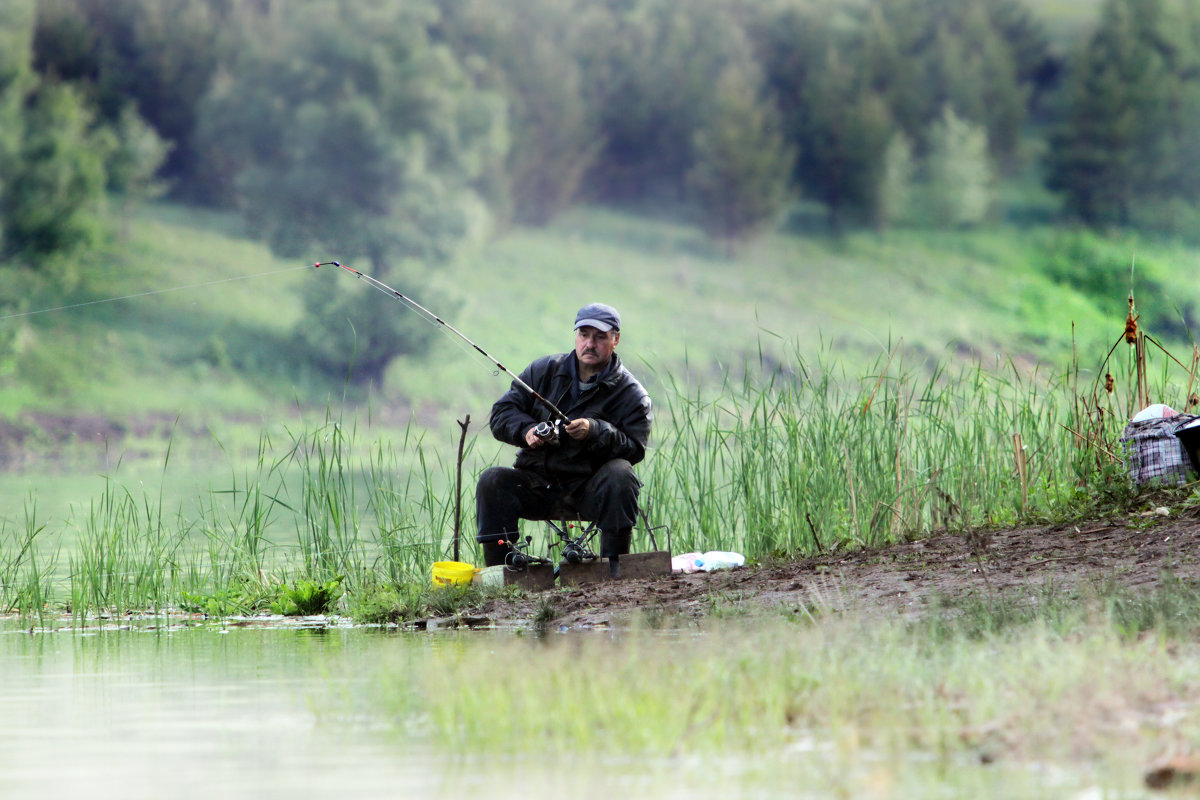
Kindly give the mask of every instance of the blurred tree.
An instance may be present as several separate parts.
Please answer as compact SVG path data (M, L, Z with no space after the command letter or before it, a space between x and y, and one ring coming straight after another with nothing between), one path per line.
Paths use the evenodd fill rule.
M933 125L930 135L930 148L924 162L923 207L928 220L941 227L962 227L976 225L984 220L991 205L992 173L987 144L987 132L982 126L969 123L958 116L952 107L946 106L941 119Z
M332 270L336 274L321 275L304 286L302 297L306 312L299 334L311 361L329 374L357 381L370 380L378 389L389 365L396 357L424 352L430 345L436 332L435 323L427 323L413 311L358 282L345 280L341 270ZM431 291L420 266L414 262L407 262L389 278L396 284L420 286L420 303L444 315L453 314L455 306L443 293ZM418 295L415 290L405 294Z
M113 135L112 153L107 162L108 189L120 200L123 212L123 226L127 226L131 210L137 203L159 196L166 190L166 183L156 176L169 151L169 145L147 124L131 104L125 107L111 129ZM127 234L127 227L123 227L123 233Z
M45 81L33 94L24 116L21 139L11 163L5 170L5 190L0 202L0 217L3 221L5 251L23 256L32 263L45 256L68 253L91 246L100 231L98 214L103 204L106 175L104 161L108 154L109 140L91 129L91 117L72 87Z
M861 73L846 61L837 48L831 45L826 50L825 62L808 83L803 94L808 113L802 128L801 161L806 163L801 178L814 196L824 201L828 211L831 230L839 231L846 212L872 225L879 225L886 150L893 127L893 121L883 97L864 84Z
M197 105L208 90L219 66L229 60L235 41L228 36L239 16L260 16L252 5L232 5L226 0L74 0L39 0L35 63L39 72L72 82L94 108L99 120L119 128L130 102L161 138L171 143L160 171L178 197L200 202L219 202L230 197L230 187L202 162L193 148Z
M7 172L13 165L12 159L19 145L22 127L21 116L25 97L33 81L31 69L32 43L34 20L34 0L0 0L0 195L2 195Z
M882 99L866 82L865 66L859 46L863 7L831 0L790 0L748 23L767 76L766 82L780 110L788 143L797 151L793 180L804 194L825 204L830 227L838 231L847 215L874 221L878 213L884 153L893 123Z
M888 144L897 132L903 135L912 166L926 158L931 145L929 134L949 104L963 120L986 129L991 158L1003 166L1016 166L1032 87L1046 78L1049 48L1019 0L777 0L756 16L749 28L772 92L778 101L790 142L798 147L796 179L807 195L825 202L834 229L847 217L879 225L897 211L884 196L895 187L886 188ZM1036 67L1018 61L1030 58Z
M1173 164L1164 148L1172 135L1178 137L1179 129L1172 125L1172 92L1180 77L1171 75L1171 62L1164 51L1163 0L1108 0L1099 27L1076 60L1067 91L1065 119L1052 137L1048 160L1048 186L1063 192L1066 211L1092 224L1129 223L1133 204L1139 195L1153 194L1173 169L1184 165ZM1200 134L1193 120L1185 126L1193 138Z
M681 204L686 196L687 173L693 162L694 133L712 116L715 100L714 88L723 72L731 66L750 70L755 57L731 0L693 0L684 6L673 0L603 0L608 15L593 14L585 40L593 50L582 55L585 64L599 79L597 99L605 148L588 178L590 189L604 202L661 207Z
M727 252L732 252L735 244L777 220L788 198L794 154L784 142L777 111L762 95L761 75L731 66L722 75L715 88L716 104L712 118L703 123L695 135L695 163L688 175L688 183L703 220L703 226L710 236L725 243Z
M519 223L542 225L573 204L580 192L583 177L594 164L604 144L597 123L599 112L580 66L581 34L587 27L579 20L588 14L587 0L509 0L501 5L490 0L438 0L443 15L436 32L479 77L480 83L505 97L512 143L505 164L491 177L493 185L489 197L494 211Z
M8 184L17 163L16 156L19 149L23 127L21 116L25 98L34 78L31 69L33 32L35 17L35 0L0 0L0 255L8 252L4 220ZM25 310L30 296L29 283L23 269L10 260L0 266L0 314L15 314ZM0 329L0 375L7 375L14 368L23 325L11 322Z
M483 230L487 216L473 186L505 153L507 143L501 99L477 89L447 48L432 43L428 33L438 16L429 4L410 2L377 7L348 0L316 0L274 7L252 31L257 46L243 49L235 70L221 76L202 108L200 131L204 150L238 175L237 190L248 222L281 256L334 257L347 263L366 261L372 274L386 281L391 264L409 260L431 263L450 257L464 241ZM414 335L402 329L414 316L393 311L377 321L400 327L393 336L378 335L359 341L356 377L379 383L388 360L401 351L395 342ZM317 348L329 332L304 324L299 334Z
M211 184L205 163L194 147L197 109L219 67L233 58L224 31L230 15L220 13L221 4L215 0L172 0L168 4L157 0L89 0L94 4L111 10L113 31L104 55L101 108L105 118L119 124L129 99L135 101L137 111L161 138L172 144L165 153L161 173L175 196L192 201L213 202L221 201L223 186Z
M1029 90L1017 82L1017 69L1011 49L995 29L986 7L989 3L977 0L959 5L961 16L954 25L946 22L938 26L935 46L931 55L935 65L932 69L943 85L940 94L941 108L937 116L931 121L937 131L942 132L948 120L945 108L955 109L954 117L984 127L989 151L1001 162L1016 158L1021 127L1025 121Z
M916 218L914 204L917 166L914 158L912 146L907 137L898 130L893 133L885 152L883 185L881 189L879 221L881 225L889 225L911 221Z
M1047 48L1025 11L1012 0L880 0L863 16L861 40L855 45L867 55L864 64L867 82L885 97L892 114L920 154L927 148L926 136L949 103L963 119L987 127L991 155L1001 163L1014 163L1033 85L1041 72L1018 66L1018 57L1045 61Z
M1151 167L1141 174L1146 183L1139 191L1131 210L1131 219L1138 227L1198 238L1200 227L1200 4L1179 0L1167 0L1160 5L1161 22L1156 27L1152 44L1164 63L1166 75L1159 88L1164 96L1165 111L1160 125L1151 130L1151 142L1145 159Z
M1046 98L1052 96L1058 89L1063 66L1061 56L1055 53L1050 46L1048 36L1032 10L1034 6L1026 0L992 0L985 5L993 28L1007 46L1016 72L1017 83L1026 90L1028 98L1027 110L1031 118L1036 118Z
M100 71L101 36L80 0L36 0L37 10L33 41L33 66L37 73L52 76L55 80L84 85L80 88L94 96L95 82Z

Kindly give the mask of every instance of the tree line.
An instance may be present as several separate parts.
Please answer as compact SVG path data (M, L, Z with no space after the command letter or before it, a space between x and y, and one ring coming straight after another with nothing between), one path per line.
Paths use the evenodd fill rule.
M729 247L778 222L799 199L823 209L828 228L908 226L956 227L980 224L997 215L997 180L1031 171L1060 199L1063 219L1187 232L1200 213L1200 42L1200 5L1186 0L1105 0L1096 26L1072 52L1060 53L1021 0L337 0L0 0L0 251L7 261L33 265L89 247L98 235L101 203L131 203L163 193L179 201L239 211L277 253L293 257L322 251L367 264L383 278L438 263L465 241L495 227L545 224L579 203L602 204L694 221ZM381 322L378 330L353 330L363 376L378 379L391 355L420 346L418 333ZM324 338L311 344L338 369L347 343ZM344 318L338 297L313 296L311 313Z

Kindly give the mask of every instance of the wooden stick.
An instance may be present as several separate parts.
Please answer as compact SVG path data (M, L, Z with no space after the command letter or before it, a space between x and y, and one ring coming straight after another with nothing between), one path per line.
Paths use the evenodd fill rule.
M470 420L469 414L461 421L455 420L462 430L458 447L457 464L456 491L454 519L453 558L456 562L460 560L460 528L462 481L462 470L465 440Z
M1013 434L1014 454L1017 474L1020 482L1021 496L1021 514L1025 513L1027 502L1027 462L1021 434L1018 432Z

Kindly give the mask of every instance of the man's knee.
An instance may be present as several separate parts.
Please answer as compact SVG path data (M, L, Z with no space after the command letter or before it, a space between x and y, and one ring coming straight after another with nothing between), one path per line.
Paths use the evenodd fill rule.
M592 485L604 494L611 497L624 497L636 500L639 494L642 484L629 461L624 459L614 459L607 462L597 471Z
M492 466L484 470L480 475L477 482L477 495L490 496L497 490L507 485L510 480L509 473L513 470L504 467Z
M628 460L617 458L605 462L596 473L597 479L613 483L615 485L631 485L637 487L641 485L634 471L633 466Z

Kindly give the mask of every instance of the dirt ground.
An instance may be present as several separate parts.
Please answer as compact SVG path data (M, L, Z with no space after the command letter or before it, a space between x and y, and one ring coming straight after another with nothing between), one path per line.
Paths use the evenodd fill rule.
M1200 513L1193 509L1161 507L1125 517L1072 524L963 534L935 533L923 539L882 548L830 554L792 562L755 565L724 571L611 581L579 587L560 587L518 600L492 601L473 612L494 626L524 626L539 620L558 629L583 629L628 624L640 613L697 620L713 613L803 612L812 611L894 615L916 615L938 600L976 595L1014 598L1035 597L1048 582L1060 591L1108 580L1136 590L1151 590L1167 571L1179 578L1200 578L1197 544L1200 539Z

